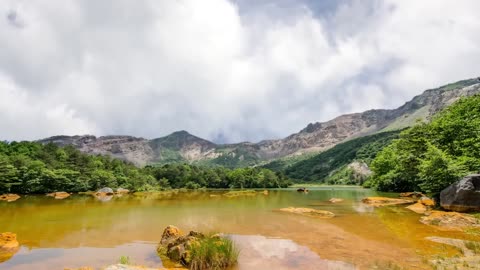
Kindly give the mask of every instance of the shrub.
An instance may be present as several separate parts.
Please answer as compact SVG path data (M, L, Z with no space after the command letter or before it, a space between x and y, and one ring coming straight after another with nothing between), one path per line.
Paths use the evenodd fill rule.
M232 240L228 238L221 237L215 236L208 236L202 239L190 247L191 257L190 269L194 270L213 269L211 270L225 269L236 264L239 256L239 251Z

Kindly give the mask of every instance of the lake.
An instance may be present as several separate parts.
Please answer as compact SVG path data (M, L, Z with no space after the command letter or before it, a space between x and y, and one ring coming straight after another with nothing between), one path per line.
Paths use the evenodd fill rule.
M155 252L165 226L172 224L185 231L220 232L231 235L241 250L237 269L327 269L331 270L358 269L388 269L387 267L402 267L406 269L430 269L426 261L438 255L452 256L459 252L449 247L426 240L427 235L468 239L479 237L458 232L444 232L419 222L420 215L408 210L403 206L373 208L360 202L363 197L377 195L397 197L396 194L379 193L366 189L351 187L323 187L310 189L310 193L300 193L292 189L270 190L268 196L260 192L254 196L228 198L220 195L226 191L204 191L148 193L125 195L104 202L90 195L75 195L63 200L42 196L25 196L14 202L0 202L0 232L10 231L16 233L22 248L10 259L0 263L0 270L55 269L73 268L84 266L100 267L116 263L121 256L128 256L132 263L159 268L163 264ZM314 208L333 212L337 216L328 220L275 211L290 206ZM332 197L345 199L343 202L333 204L328 201Z

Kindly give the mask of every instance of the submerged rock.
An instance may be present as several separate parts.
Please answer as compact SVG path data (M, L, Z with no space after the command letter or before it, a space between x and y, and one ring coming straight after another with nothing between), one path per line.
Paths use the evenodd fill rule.
M265 195L269 195L269 191L268 190L264 190L263 193Z
M480 174L473 174L475 175L470 175L444 189L440 194L440 205L445 209L460 212L476 211L480 211Z
M329 201L329 202L333 203L337 203L345 201L344 200L340 198L331 198Z
M286 208L283 208L279 209L279 211L292 213L299 214L307 216L325 218L331 218L335 217L335 214L331 212L323 210L319 210L308 208L301 208L290 207Z
M447 230L462 230L469 227L480 227L480 220L471 215L455 212L431 211L430 214L421 218L419 221L425 224L430 225L442 227Z
M64 199L70 196L70 194L66 192L54 192L52 193L48 193L47 196L54 197L56 199Z
M2 194L4 195L0 195L0 200L6 201L8 202L12 202L17 200L21 197L19 195L15 194Z
M17 241L16 234L10 232L6 232L4 233L0 233L0 263L9 260L19 249L19 242Z
M416 203L411 205L406 207L406 208L419 214L425 214L428 210L427 206L419 202Z
M362 200L363 203L377 207L384 206L394 205L409 204L413 203L415 201L405 199L401 199L384 197L367 197Z

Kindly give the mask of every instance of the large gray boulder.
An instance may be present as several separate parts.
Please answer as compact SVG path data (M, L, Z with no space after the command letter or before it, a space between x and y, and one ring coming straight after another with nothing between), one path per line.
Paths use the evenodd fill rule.
M97 193L103 193L107 195L113 195L114 193L113 189L108 187L105 187L97 191Z
M480 174L474 174L468 176L444 189L440 194L440 205L445 209L460 212L476 211L480 211Z

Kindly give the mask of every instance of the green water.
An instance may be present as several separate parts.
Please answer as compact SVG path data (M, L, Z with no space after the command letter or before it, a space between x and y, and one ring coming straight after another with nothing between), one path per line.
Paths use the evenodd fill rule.
M267 196L261 193L254 196L231 198L221 196L225 191L180 192L130 195L115 197L108 201L101 201L92 196L84 195L74 195L61 201L45 196L25 196L12 203L0 202L0 232L10 231L16 233L22 248L9 260L0 263L0 270L59 269L87 266L99 267L118 262L119 256L129 256L132 262L159 268L163 264L154 252L165 226L173 224L185 231L194 230L205 232L222 232L231 235L241 247L238 269L264 269L269 266L276 266L269 269L365 269L384 264L397 264L408 269L428 269L423 259L439 252L440 246L425 240L426 236L459 236L452 233L439 231L418 222L420 216L407 210L403 206L375 209L361 203L361 199L367 196L380 195L372 191L359 188L312 188L308 194L299 193L294 190L271 190ZM337 215L331 219L320 219L276 211L277 209L290 206L307 207L331 211ZM333 204L327 201L332 197L343 198L344 202Z

